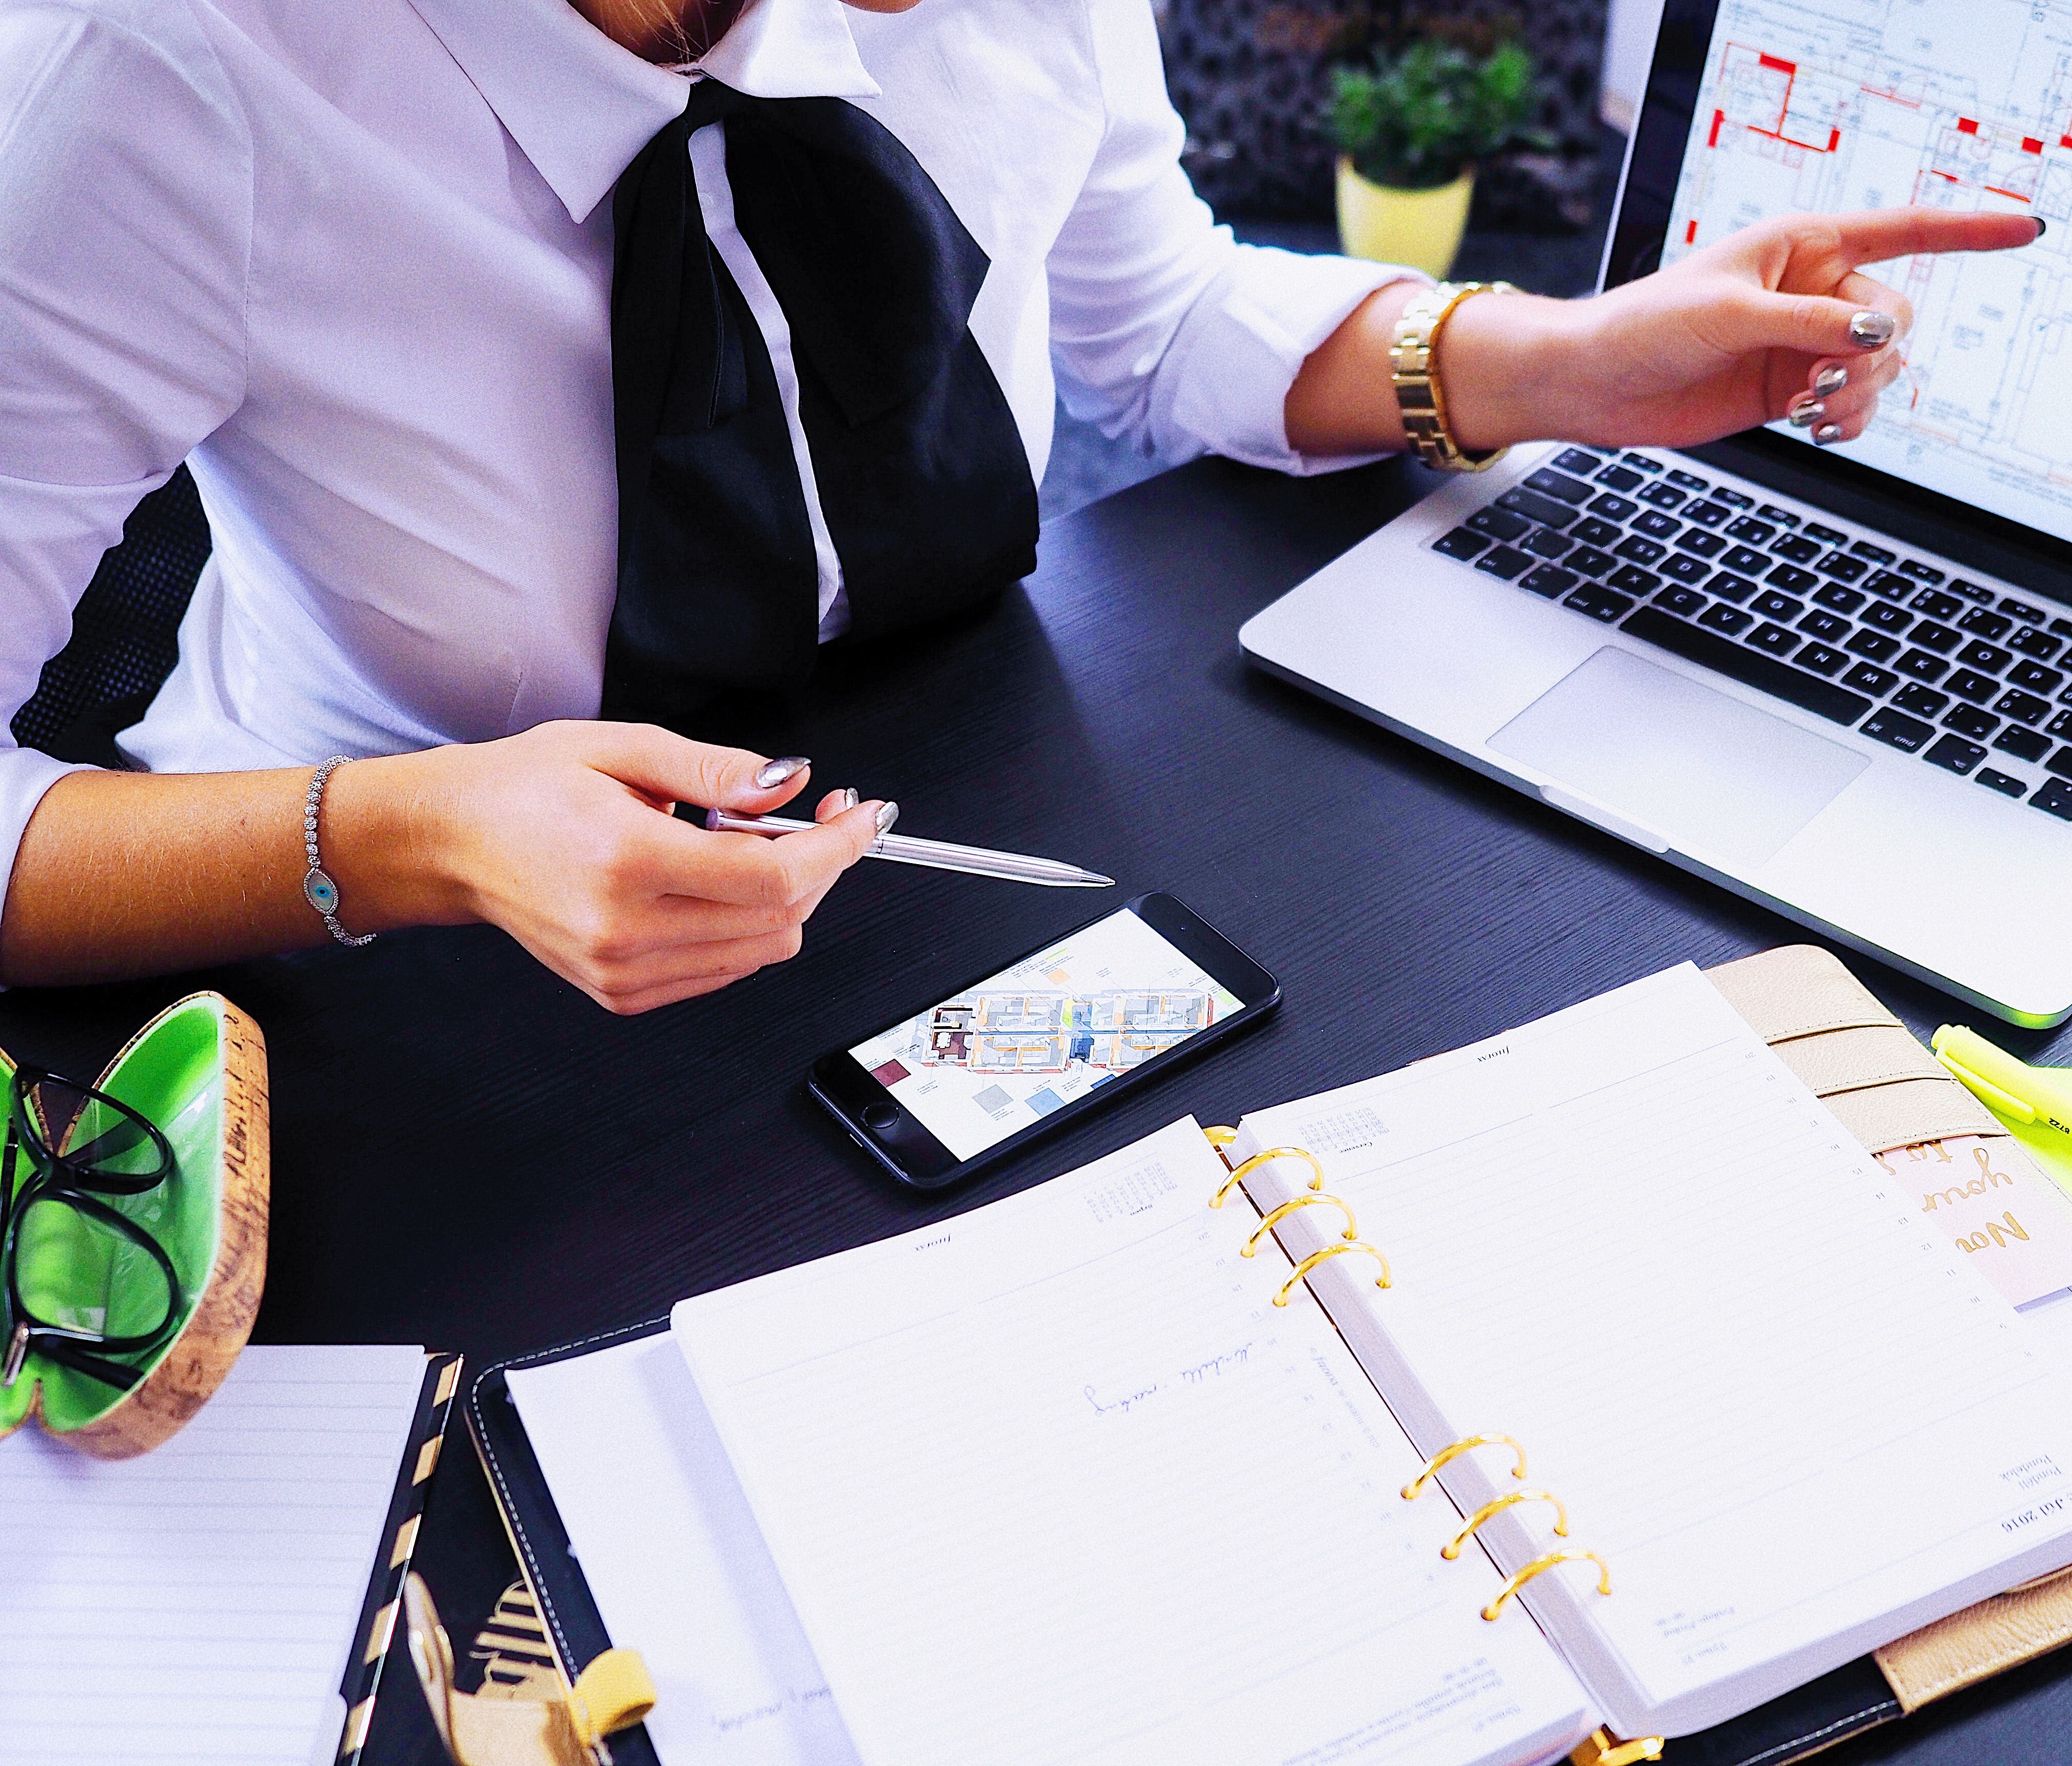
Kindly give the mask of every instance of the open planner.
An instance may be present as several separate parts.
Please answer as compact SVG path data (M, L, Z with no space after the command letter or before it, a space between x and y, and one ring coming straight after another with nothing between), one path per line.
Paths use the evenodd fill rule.
M1674 969L1471 1047L1208 1131L1186 1119L1087 1167L933 1226L681 1301L668 1322L494 1370L476 1386L471 1420L559 1655L572 1672L610 1642L641 1651L660 1694L644 1731L614 1738L615 1757L680 1766L1121 1766L1141 1761L1515 1766L1556 1759L1781 1761L2006 1663L1926 1670L1865 1659L1986 1600L2044 1600L2027 1653L2066 1637L2063 1584L2037 1583L2072 1564L2072 1297L2018 1305L1925 1185L1997 1210L2037 1288L2072 1205L2033 1171L2012 1175L2006 1140L1831 958L1801 951L1749 959L1737 981ZM1818 1052L1752 1026L1790 955ZM1877 1119L1927 1129L1876 1147Z

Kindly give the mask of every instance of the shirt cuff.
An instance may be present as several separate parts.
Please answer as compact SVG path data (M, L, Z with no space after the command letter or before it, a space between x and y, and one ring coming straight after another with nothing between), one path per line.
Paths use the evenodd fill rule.
M1383 456L1379 453L1333 457L1303 454L1289 446L1284 416L1286 396L1305 361L1375 290L1405 279L1429 285L1431 278L1414 269L1333 256L1305 256L1271 247L1241 246L1182 322L1153 398L1151 425L1162 456L1181 458L1205 449L1244 462L1300 475L1327 473Z
M72 773L95 770L80 764L60 762L40 751L0 745L0 918L4 918L14 866L23 834L45 792L60 778Z

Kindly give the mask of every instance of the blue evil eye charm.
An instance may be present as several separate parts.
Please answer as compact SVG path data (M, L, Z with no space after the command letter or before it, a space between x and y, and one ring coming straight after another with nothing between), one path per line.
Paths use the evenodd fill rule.
M328 915L335 912L339 899L337 886L320 869L312 868L306 874L303 885L305 896L314 909L321 914Z

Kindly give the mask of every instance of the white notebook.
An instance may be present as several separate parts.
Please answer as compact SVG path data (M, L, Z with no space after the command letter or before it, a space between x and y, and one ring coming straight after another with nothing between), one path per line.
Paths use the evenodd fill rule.
M1977 1277L1696 970L1684 968L1403 1073L1248 1118L1231 1154L1301 1144L1390 1267L1357 1250L1329 1258L1277 1308L1293 1261L1344 1240L1336 1205L1304 1205L1247 1259L1260 1212L1306 1192L1306 1163L1267 1164L1219 1210L1208 1202L1228 1173L1197 1127L1184 1121L1081 1170L943 1224L681 1302L670 1334L508 1375L606 1628L648 1657L662 1697L648 1727L665 1764L859 1760L871 1766L1064 1766L1064 1762L1416 1760L1417 1766L1514 1766L1556 1756L1598 1723L1624 1735L1687 1733L1739 1713L1945 1612L2072 1560L2072 1405L2031 1326ZM1513 1435L1529 1449L1530 1478L1515 1482L1507 1448L1464 1453L1414 1502L1400 1493L1432 1452L1474 1433ZM1566 1504L1520 1502L1487 1522L1450 1562L1440 1550L1480 1503L1531 1489ZM1507 1576L1556 1546L1601 1558L1560 1563L1485 1618Z

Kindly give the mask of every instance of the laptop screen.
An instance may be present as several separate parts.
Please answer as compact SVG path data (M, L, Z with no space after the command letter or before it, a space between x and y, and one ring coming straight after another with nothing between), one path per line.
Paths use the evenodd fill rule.
M1797 211L1828 212L1906 204L2034 214L2049 224L2037 244L2005 253L1951 255L1865 267L1868 275L1904 291L1916 309L1904 371L1861 439L1820 451L2060 540L2072 539L2072 6L2054 0L1669 0L1605 270L1607 286L1646 273L1764 218ZM1811 451L1803 433L1778 425L1774 431Z

